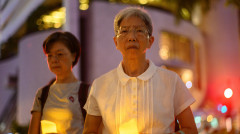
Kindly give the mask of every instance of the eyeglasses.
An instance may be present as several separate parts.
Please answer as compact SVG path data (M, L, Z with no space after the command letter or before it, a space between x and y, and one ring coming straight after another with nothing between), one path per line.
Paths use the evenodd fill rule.
M146 26L131 26L133 27L129 26L123 26L125 27L120 27L117 33L117 37L123 36L121 37L123 37L127 36L130 32L134 32L135 35L139 37L145 36L149 34L148 30L144 27Z
M66 56L64 55L68 55L67 54L60 52L59 52L55 54L47 54L46 57L47 55L47 60L53 60L55 58L58 60L60 60L64 58Z

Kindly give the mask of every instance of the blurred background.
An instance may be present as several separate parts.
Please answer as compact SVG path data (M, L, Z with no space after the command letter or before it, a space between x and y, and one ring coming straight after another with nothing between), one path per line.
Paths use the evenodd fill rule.
M121 59L121 55L116 49L113 40L114 35L113 24L114 17L118 11L128 6L136 6L143 7L147 10L151 17L153 22L153 36L155 36L155 41L151 49L147 50L147 58L151 59L155 64L164 68L177 72L197 101L192 106L197 127L200 134L211 133L225 133L240 134L240 39L240 0L90 0L0 0L0 134L13 133L26 134L31 116L30 112L37 89L48 83L54 76L48 69L45 55L42 50L42 44L44 39L52 32L62 30L70 31L79 38L82 48L82 52L80 62L74 68L74 72L79 79L90 83L96 78L105 73L118 66Z

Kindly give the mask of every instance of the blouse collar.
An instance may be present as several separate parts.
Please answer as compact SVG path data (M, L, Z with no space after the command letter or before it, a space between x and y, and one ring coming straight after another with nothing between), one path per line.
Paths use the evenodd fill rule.
M157 67L153 62L149 60L149 66L145 72L140 75L136 77L132 77L128 76L123 70L122 63L122 61L117 68L117 71L119 79L124 86L128 81L130 79L136 78L141 80L146 81L150 79L154 74L157 69Z

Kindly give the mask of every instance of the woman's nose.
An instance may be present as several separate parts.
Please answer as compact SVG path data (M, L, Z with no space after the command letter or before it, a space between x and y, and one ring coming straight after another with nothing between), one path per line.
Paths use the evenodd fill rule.
M136 41L136 34L135 30L130 30L127 37L129 38L128 41Z

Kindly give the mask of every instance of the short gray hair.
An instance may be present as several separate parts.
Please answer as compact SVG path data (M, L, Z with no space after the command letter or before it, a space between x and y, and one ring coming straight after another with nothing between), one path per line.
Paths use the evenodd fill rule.
M115 16L114 23L114 31L116 36L119 29L119 27L123 19L134 16L138 17L143 20L147 28L148 32L148 33L151 37L153 29L153 28L151 19L149 15L146 10L142 9L144 8L136 7L128 7L122 10Z

